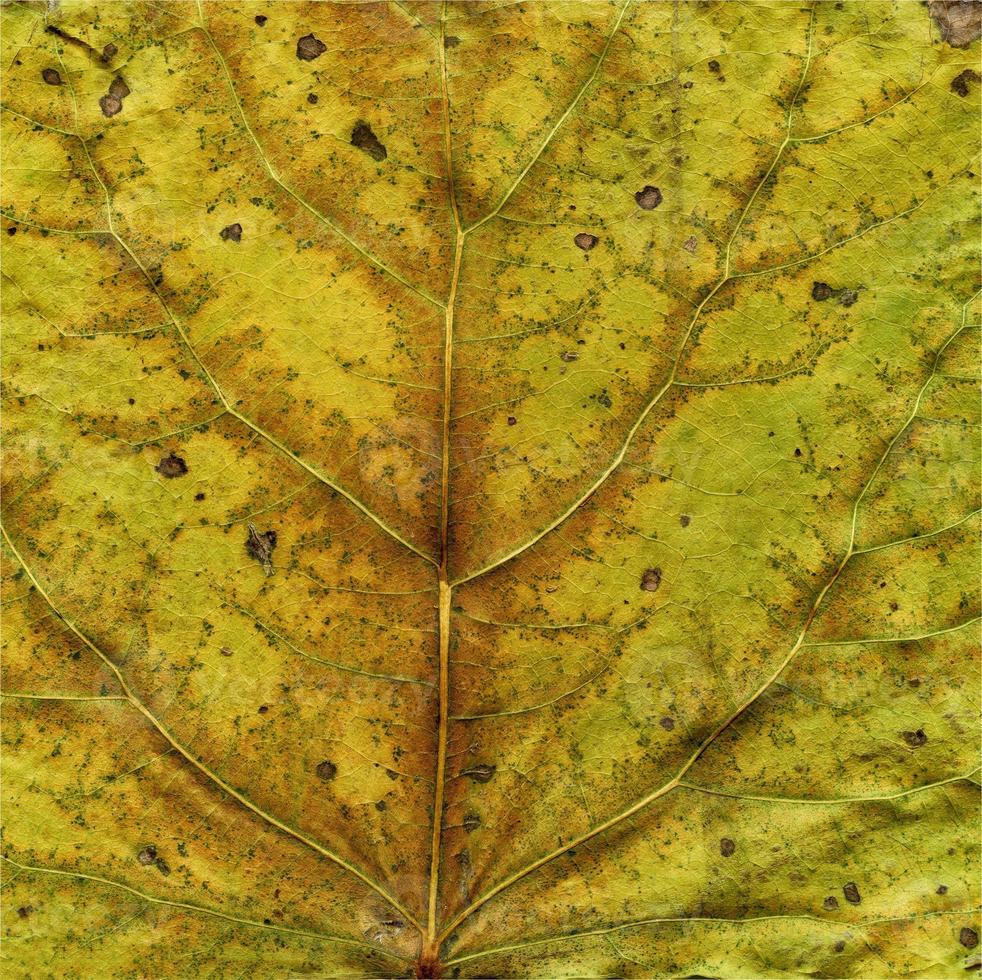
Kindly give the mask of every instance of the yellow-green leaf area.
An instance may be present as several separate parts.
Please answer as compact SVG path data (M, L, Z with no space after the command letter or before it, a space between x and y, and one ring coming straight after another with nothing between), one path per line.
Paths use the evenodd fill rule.
M979 3L602 1L92 2L2 4L3 594L3 959L9 977L962 977L979 966L979 206Z

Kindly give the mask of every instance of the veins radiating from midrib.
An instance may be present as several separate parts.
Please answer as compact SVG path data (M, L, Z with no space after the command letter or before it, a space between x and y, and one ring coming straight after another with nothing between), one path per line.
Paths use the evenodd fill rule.
M405 287L436 306L443 307L443 303L428 292L412 283L390 265L363 246L350 236L336 223L316 208L300 194L283 181L270 161L250 124L242 102L238 95L230 70L224 56L207 27L202 0L196 0L200 23L199 27L218 61L233 101L247 133L256 150L262 165L273 181L302 207L331 230L374 266L394 279Z
M277 818L254 803L243 793L227 782L180 742L140 698L128 682L121 668L65 613L60 610L33 570L26 561L4 526L0 525L0 535L38 594L55 615L114 676L125 699L159 734L174 750L212 784L260 819L293 838L350 873L411 922L417 924L415 917L381 886L358 868L311 837Z
M117 231L113 219L112 196L95 163L86 140L79 131L77 97L71 81L71 74L59 57L64 70L68 90L72 99L75 117L75 132L66 134L76 139L82 147L89 168L105 199L106 216L108 232L140 272L192 360L221 404L225 413L236 419L274 448L294 462L319 481L344 498L393 540L430 564L436 564L431 556L413 544L346 487L295 453L279 439L237 409L232 401L199 356L184 327L160 291L152 276L128 243Z
M453 161L453 140L450 109L449 80L446 58L446 23L450 0L442 0L439 36L434 37L438 48L448 194L455 233L455 244L451 279L445 306L444 367L442 418L440 545L438 573L439 595L439 617L437 750L426 929L421 959L437 963L444 932L440 931L439 910L443 815L445 796L448 728L452 719L449 712L450 631L452 608L451 600L453 584L449 578L450 540L450 495L451 453L453 352L455 307L465 242L469 234L496 216L514 193L567 120L599 72L631 0L623 3L593 68L565 110L495 207L486 215L465 228L462 222L456 191Z
M515 872L477 898L451 921L441 935L445 939L467 918L492 899L514 884L565 854L626 821L668 793L683 785L683 778L716 740L769 690L806 645L805 638L822 605L852 558L861 552L856 546L859 509L894 447L916 418L921 401L936 375L945 351L969 325L968 314L969 306L979 296L978 291L962 308L961 322L938 349L930 369L919 390L909 413L885 447L852 505L844 554L822 588L817 592L794 643L776 667L744 702L731 711L697 747L671 779L617 814Z

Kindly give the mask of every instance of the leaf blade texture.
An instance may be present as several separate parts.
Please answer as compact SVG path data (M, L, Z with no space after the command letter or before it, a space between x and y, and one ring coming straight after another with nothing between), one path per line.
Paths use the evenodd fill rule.
M4 5L4 680L5 954L13 976L948 976L978 959L978 369L978 4L846 3L186 3Z

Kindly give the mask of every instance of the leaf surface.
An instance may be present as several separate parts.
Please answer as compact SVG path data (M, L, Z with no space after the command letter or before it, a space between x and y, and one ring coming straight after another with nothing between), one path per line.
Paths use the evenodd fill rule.
M12 976L882 977L959 975L978 961L979 75L978 4L601 2L165 3L3 5L4 582L5 956Z

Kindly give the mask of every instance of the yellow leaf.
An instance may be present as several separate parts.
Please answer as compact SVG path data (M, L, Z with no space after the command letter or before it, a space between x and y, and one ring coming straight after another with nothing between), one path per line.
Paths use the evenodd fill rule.
M68 2L3 4L4 619L4 958L10 977L929 977L961 975L978 963L979 423L979 4L643 1Z

